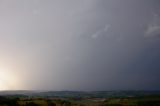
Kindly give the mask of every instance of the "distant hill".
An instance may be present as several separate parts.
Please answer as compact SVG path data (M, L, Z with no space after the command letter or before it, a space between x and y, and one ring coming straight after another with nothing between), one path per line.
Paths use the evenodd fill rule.
M23 96L21 95L30 96L40 96L55 97L68 98L66 97L71 98L77 97L90 98L99 98L116 97L130 97L139 96L156 95L160 95L160 91L39 91L23 90L14 90L16 91L12 90L14 91L0 91L0 95L19 95Z

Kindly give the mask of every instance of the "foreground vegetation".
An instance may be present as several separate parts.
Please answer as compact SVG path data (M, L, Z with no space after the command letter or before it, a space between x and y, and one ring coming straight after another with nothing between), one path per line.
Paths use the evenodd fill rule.
M63 96L46 96L42 95L40 96L34 95L30 96L22 95L6 95L0 96L0 106L160 106L160 95L145 95L141 96L137 95L133 96L122 96L124 95L114 96L116 95L111 96L103 97L97 94L98 95L97 97L92 95L88 96L87 94L77 95L73 93L72 92L72 96L70 96L66 93L62 92Z

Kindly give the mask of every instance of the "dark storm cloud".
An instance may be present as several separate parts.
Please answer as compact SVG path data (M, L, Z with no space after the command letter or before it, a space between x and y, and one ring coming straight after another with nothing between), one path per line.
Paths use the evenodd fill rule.
M76 66L74 70L79 70L75 75L80 84L84 85L83 89L104 89L102 90L109 89L159 89L159 77L158 79L159 73L159 55L158 57L159 52L158 47L159 49L159 38L146 38L146 36L158 36L159 34L159 18L159 9L157 3L160 3L156 1L148 2L150 1L121 1L117 2L113 1L99 1L95 7L93 14L97 15L92 19L91 23L88 22L89 25L94 26L87 28L92 31L80 36L84 38L79 39L81 43L81 49L86 49L80 51L87 51L86 55L82 61ZM153 26L149 25L153 24Z
M45 1L41 0L27 1L1 1L1 7L0 11L1 33L0 39L1 43L0 49L4 51L0 55L5 60L12 62L16 62L16 71L20 74L23 85L20 89L37 89L60 90L103 90L136 89L146 89L151 90L156 89L160 89L159 81L160 57L160 42L160 11L160 2L157 0L140 0L142 1L134 0L80 0L60 1L56 0L52 1L49 0Z

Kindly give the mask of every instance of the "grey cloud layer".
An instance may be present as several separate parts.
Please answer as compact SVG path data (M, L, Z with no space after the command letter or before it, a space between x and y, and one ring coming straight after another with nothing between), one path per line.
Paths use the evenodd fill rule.
M39 89L62 90L99 90L122 89L160 89L159 80L160 58L159 37L153 37L155 36L159 36L159 22L160 16L159 9L160 2L156 0L151 1L147 0L117 0L72 0L68 1L54 0L20 1L1 1L0 16L1 27L0 36L0 48L2 51L0 55L4 60L17 66L14 71L20 73L21 79L24 84L23 89Z

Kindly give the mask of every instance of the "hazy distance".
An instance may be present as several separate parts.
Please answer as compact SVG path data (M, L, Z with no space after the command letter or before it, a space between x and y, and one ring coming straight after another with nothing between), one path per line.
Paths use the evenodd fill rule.
M13 0L0 0L0 89L3 90L160 90L160 13L160 0Z

